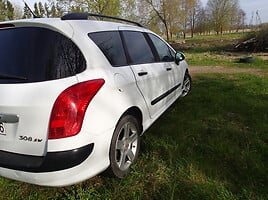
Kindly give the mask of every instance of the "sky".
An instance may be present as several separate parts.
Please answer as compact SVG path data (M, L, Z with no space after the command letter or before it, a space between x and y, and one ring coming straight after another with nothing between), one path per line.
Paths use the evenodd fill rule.
M254 13L254 23L256 23L256 14L257 10L261 19L261 22L268 22L268 0L240 0L240 5L242 9L246 12L247 22L249 23L251 20ZM28 6L33 7L34 2L40 2L38 1L45 2L47 1L45 0L24 0L30 5ZM11 2L13 2L17 4L22 5L23 0L11 0ZM200 0L202 1L204 7L206 5L208 0Z
M251 21L252 17L253 13L254 14L254 18L253 23L256 23L256 12L258 11L262 23L267 22L268 22L268 0L240 0L240 6L246 13L247 22L249 23ZM208 0L201 0L201 2L204 4L202 5L206 5Z

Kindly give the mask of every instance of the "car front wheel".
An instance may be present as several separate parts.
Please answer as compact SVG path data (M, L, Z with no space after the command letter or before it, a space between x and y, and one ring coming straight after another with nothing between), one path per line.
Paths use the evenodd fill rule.
M188 72L186 72L184 78L182 89L182 93L181 97L184 97L188 95L191 90L192 84L191 86L192 82L191 77Z
M137 158L140 148L140 139L141 129L138 120L134 117L130 115L127 115L122 117L115 129L112 139L110 149L110 155L109 153L110 161L110 170L109 168L110 174L111 174L117 177L122 178L128 174L130 170L130 167Z

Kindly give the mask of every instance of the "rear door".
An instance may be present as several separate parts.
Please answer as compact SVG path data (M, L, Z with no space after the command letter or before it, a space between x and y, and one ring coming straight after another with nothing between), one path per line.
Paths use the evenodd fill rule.
M166 107L168 103L173 97L174 94L170 92L174 86L174 75L171 67L168 63L164 62L159 62L158 54L152 44L150 39L147 34L141 32L135 31L124 31L122 32L129 62L136 79L137 85L143 96L146 102L149 109L150 115L153 118L158 114L162 112Z

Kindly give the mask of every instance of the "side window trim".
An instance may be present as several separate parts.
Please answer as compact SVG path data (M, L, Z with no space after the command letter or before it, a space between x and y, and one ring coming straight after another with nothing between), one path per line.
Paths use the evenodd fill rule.
M126 41L125 43L125 38L123 33L125 32L121 30L119 30L119 32L122 43L126 58L128 66L129 65L131 65L131 61L132 62L128 51L127 48Z
M153 43L153 42L149 36L149 34L144 32L145 33L143 33L146 40L150 47L155 58L155 62L161 62L160 59L160 57L154 44Z

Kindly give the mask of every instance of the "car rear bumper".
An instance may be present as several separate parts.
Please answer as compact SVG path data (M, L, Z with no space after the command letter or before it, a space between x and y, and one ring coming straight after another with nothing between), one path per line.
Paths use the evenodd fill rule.
M21 165L20 168L12 169L2 165L0 165L0 176L15 180L21 181L33 184L45 186L61 187L75 184L88 179L97 175L102 172L109 167L110 163L109 156L109 152L111 139L114 128L111 128L97 135L91 134L89 145L85 145L76 149L65 151L55 151L63 155L59 162L56 157L49 159L51 166L45 165L50 167L50 170L42 171L34 167L27 167L26 165L26 170L21 170ZM64 166L65 169L54 171L56 166L55 165ZM21 163L25 163L28 161L25 160ZM84 158L75 158L81 156ZM4 161L0 161L1 164ZM67 163L73 163L70 165ZM74 164L76 166L71 167ZM34 172L33 168L36 170ZM10 158L7 160L11 160ZM82 162L79 164L77 163Z
M92 152L94 147L93 143L84 146L76 149L66 151L56 152L48 152L44 157L24 155L18 154L2 151L0 151L0 167L16 170L28 172L40 172L38 173L47 172L51 172L56 171L63 170L74 167L80 164L88 158Z

